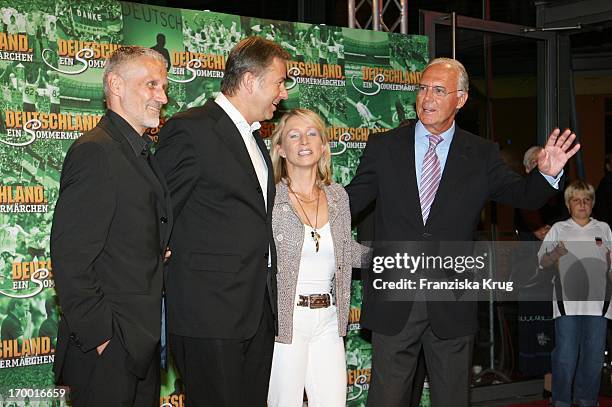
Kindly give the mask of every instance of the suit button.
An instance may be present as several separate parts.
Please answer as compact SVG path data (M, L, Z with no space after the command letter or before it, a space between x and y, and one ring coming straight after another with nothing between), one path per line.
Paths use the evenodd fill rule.
M75 333L71 333L69 337L78 348L81 348L82 344L82 342L80 341Z
M160 219L161 223L163 224L167 223L168 220L167 217L163 216Z
M257 187L257 192L262 193L262 190L260 186Z
M426 232L422 234L422 237L426 239L429 239L433 236L429 233L426 233Z

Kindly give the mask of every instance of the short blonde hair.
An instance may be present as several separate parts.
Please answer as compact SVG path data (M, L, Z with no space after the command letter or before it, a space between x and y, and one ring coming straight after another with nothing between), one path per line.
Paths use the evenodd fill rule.
M288 184L290 182L287 172L286 159L280 156L276 146L282 144L282 137L286 132L286 123L290 118L297 117L307 121L314 125L319 133L324 149L323 153L317 164L318 183L321 185L329 185L331 182L331 153L327 135L325 123L318 114L310 110L301 108L297 108L286 113L282 116L271 137L271 159L273 167L275 184L284 179Z
M580 180L575 180L567 187L564 193L564 197L565 203L569 210L569 202L574 196L577 192L585 192L588 197L591 198L593 206L595 203L595 190L593 186L584 181Z

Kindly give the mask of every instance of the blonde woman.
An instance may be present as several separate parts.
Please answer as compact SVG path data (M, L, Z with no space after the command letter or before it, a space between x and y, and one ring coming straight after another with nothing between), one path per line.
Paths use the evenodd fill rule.
M278 272L277 276L279 332L275 343L268 399L268 407L301 407L305 389L311 407L344 407L346 403L346 374L344 344L348 317L352 267L360 267L362 255L368 250L351 239L351 223L348 197L343 187L331 181L331 156L324 123L316 113L305 109L295 109L282 117L272 137L271 155L277 191L273 209L273 233L277 250Z

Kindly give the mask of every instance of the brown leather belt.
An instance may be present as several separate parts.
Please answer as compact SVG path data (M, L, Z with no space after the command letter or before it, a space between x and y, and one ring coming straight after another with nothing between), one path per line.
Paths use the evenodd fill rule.
M332 303L330 294L326 293L327 294L314 294L306 296L299 295L297 305L298 306L312 308L310 309L326 308L333 304Z

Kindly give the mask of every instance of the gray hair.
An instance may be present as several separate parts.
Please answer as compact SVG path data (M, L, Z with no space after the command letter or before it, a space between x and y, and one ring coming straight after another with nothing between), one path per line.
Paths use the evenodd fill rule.
M108 86L108 78L110 73L118 73L126 64L131 62L135 59L141 57L150 57L159 62L166 68L167 66L167 60L158 52L152 49L139 46L122 46L114 51L106 61L103 77L104 93L107 96L109 91Z
M429 67L440 64L447 64L454 68L458 74L458 79L457 90L463 91L467 93L469 89L469 77L465 68L458 60L449 58L439 57L441 58L436 58L429 62L424 71L428 69Z
M523 163L526 172L528 173L532 170L537 166L537 157L543 147L537 146L532 146L524 152Z

